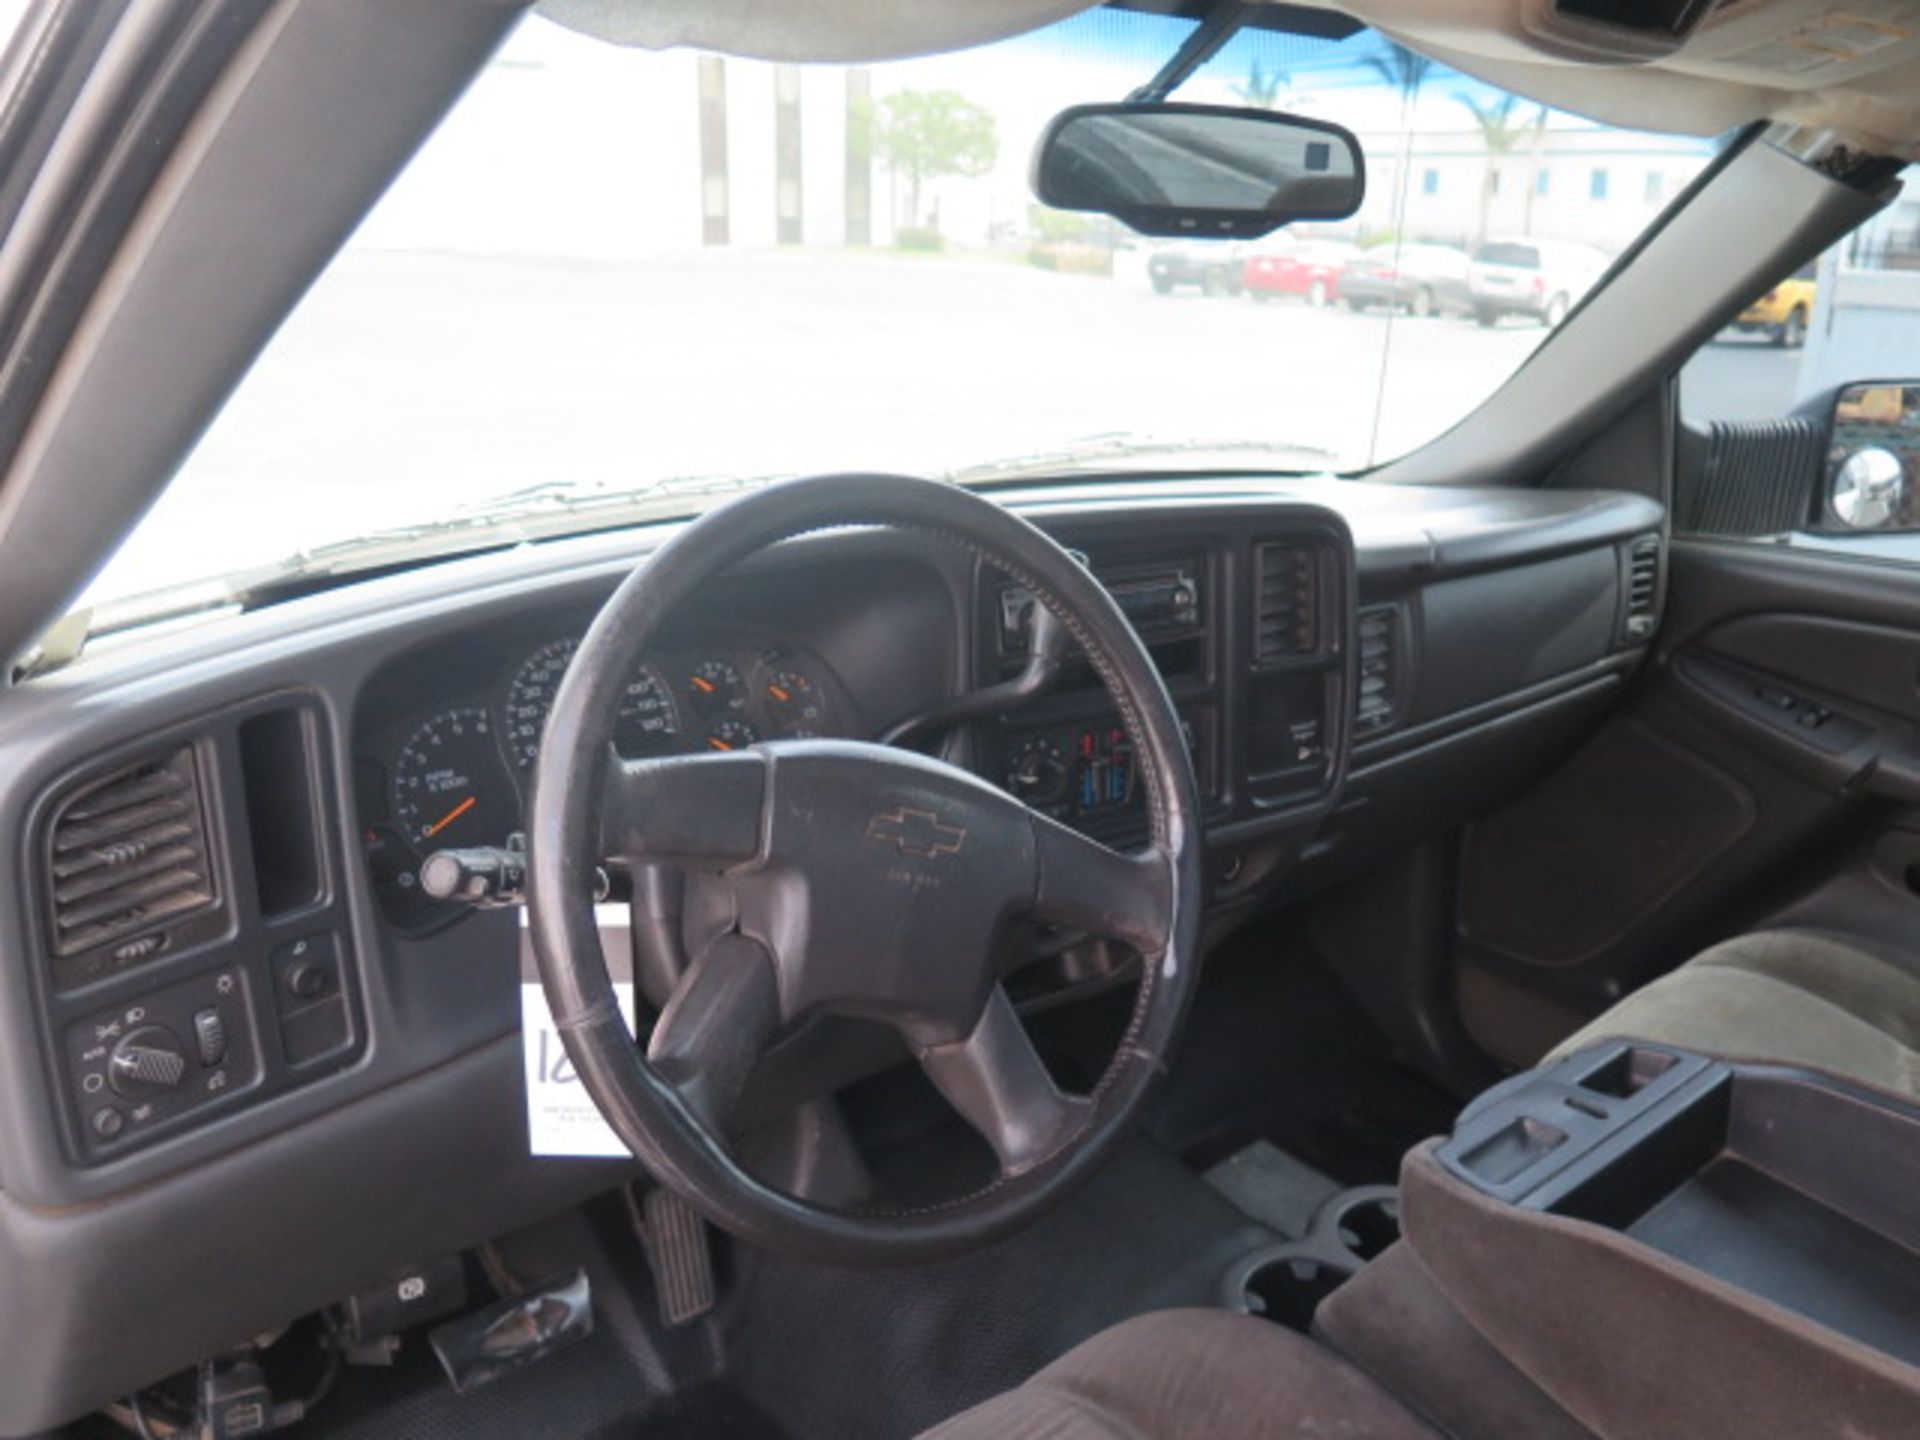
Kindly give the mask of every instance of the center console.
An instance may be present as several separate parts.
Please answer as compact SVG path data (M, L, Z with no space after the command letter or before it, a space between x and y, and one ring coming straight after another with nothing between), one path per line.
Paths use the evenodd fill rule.
M1434 1157L1453 1178L1507 1204L1603 1226L1684 1266L1912 1366L1920 1360L1920 1114L1837 1082L1782 1069L1732 1065L1657 1047L1618 1043L1509 1084L1481 1099Z
M1496 1416L1547 1402L1583 1435L1920 1435L1920 1109L1831 1076L1777 1066L1729 1063L1659 1046L1613 1041L1505 1082L1469 1106L1451 1136L1413 1151L1402 1169L1401 1207L1408 1253L1349 1284L1317 1317L1331 1339L1377 1375L1477 1417L1464 1431L1498 1435ZM1452 1350L1451 1376L1424 1367L1379 1317L1417 1307L1430 1351ZM1503 1390L1500 1401L1474 1405L1463 1389Z

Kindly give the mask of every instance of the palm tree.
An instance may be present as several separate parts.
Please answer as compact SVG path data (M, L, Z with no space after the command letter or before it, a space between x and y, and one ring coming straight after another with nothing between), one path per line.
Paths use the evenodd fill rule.
M1282 69L1266 70L1257 59L1252 62L1246 80L1232 86L1233 93L1249 106L1266 109L1275 109L1280 98L1289 88L1291 81L1290 73Z
M1508 94L1489 104L1468 92L1457 92L1455 98L1472 113L1480 131L1486 162L1480 194L1477 241L1483 244L1488 236L1491 208L1501 158L1511 153L1528 132L1529 125L1515 121L1514 112L1520 102L1517 96Z
M1398 161L1402 171L1390 189L1393 199L1391 228L1396 239L1403 233L1414 140L1414 128L1411 111L1418 93L1435 65L1431 59L1390 38L1382 36L1382 49L1364 57L1366 65L1377 73L1388 87L1400 94L1403 108L1403 122Z
M1383 37L1383 50L1365 57L1365 63L1378 74L1387 85L1397 91L1408 103L1414 98L1435 66L1431 59L1412 50L1397 41Z
M1530 157L1524 206L1523 233L1531 236L1535 204L1539 191L1545 136L1549 118L1549 110L1544 106L1540 106L1530 127L1529 145Z

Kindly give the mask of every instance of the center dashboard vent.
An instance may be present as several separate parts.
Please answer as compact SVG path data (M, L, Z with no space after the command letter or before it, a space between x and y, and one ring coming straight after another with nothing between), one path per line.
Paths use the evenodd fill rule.
M1396 644L1398 613L1394 607L1386 606L1360 612L1357 623L1358 659L1358 683L1354 723L1356 735L1364 736L1388 729L1395 722L1397 666Z
M1319 593L1317 555L1313 547L1299 543L1269 542L1255 547L1256 574L1254 663L1263 664L1316 653L1319 649Z
M166 755L125 768L69 794L56 805L49 834L47 874L54 955L65 958L119 943L123 962L143 958L164 943L164 927L216 906L217 898L196 758L192 747L183 746Z

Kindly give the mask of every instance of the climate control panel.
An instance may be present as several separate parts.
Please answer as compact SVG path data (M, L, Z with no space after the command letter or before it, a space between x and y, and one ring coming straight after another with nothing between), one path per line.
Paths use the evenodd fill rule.
M1004 734L1000 784L1010 793L1039 812L1106 838L1127 831L1143 816L1143 800L1133 743L1116 716L1009 731ZM1183 706L1181 725L1204 793L1212 794L1209 766L1211 748L1206 737L1212 711L1203 708L1189 712Z

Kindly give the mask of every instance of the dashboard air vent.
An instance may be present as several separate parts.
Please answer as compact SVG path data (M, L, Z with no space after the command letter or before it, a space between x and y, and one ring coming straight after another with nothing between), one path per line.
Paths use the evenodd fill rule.
M155 944L149 935L160 926L212 907L216 901L194 750L184 746L167 755L122 770L65 798L55 810L50 837L49 874L53 949L64 957L126 939L132 945Z
M1657 627L1660 592L1662 542L1658 535L1646 535L1631 544L1628 559L1627 600L1623 638L1637 644L1650 638Z
M1316 555L1311 547L1299 544L1274 542L1259 545L1256 550L1256 616L1254 654L1255 663L1267 663L1314 653L1318 648L1319 619Z
M1386 729L1393 723L1395 708L1397 610L1389 606L1362 611L1358 618L1358 690L1355 708L1355 734L1364 736Z

